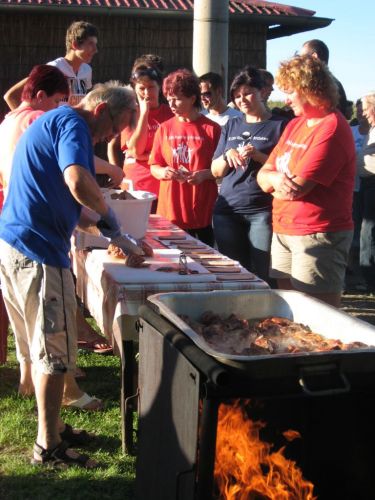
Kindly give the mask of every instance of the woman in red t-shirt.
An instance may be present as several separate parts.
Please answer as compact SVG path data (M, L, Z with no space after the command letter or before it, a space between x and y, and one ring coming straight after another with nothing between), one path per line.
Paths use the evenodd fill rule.
M355 170L355 149L351 130L344 116L337 110L338 96L337 86L326 65L312 56L296 56L281 64L276 79L278 86L287 93L286 103L291 107L297 117L288 124L277 145L258 174L257 180L263 191L273 194L273 237L271 251L271 276L278 279L279 289L295 289L316 297L334 306L339 307L353 231L352 212L352 199Z
M151 172L160 182L160 187L157 213L165 217L195 237L212 246L214 242L212 226L212 214L217 195L217 186L210 169L212 157L220 136L221 130L220 126L200 113L200 89L198 80L189 70L181 69L167 76L163 83L163 92L174 115L171 119L161 124L155 136L154 143L150 157Z

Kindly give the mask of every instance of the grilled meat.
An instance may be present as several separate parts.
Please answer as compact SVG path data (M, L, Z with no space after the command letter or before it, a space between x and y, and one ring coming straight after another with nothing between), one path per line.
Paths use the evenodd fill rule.
M356 349L370 347L360 342L353 342L346 344L337 339L330 339L311 331L309 327L282 317L272 317L249 321L239 318L233 314L227 317L222 317L218 314L207 310L201 317L199 321L193 321L187 316L181 317L198 335L202 336L208 345L215 350L223 353L249 356L254 355L283 354L290 353L313 352Z

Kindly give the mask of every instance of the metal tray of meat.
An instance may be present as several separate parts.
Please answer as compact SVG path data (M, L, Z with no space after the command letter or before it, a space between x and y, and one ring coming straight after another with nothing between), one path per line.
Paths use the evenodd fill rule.
M295 376L299 366L310 366L313 370L315 365L325 364L328 368L331 363L342 372L375 372L375 327L307 295L296 291L268 290L244 290L237 291L183 292L162 293L150 296L148 299L159 314L167 319L194 342L203 351L225 364L243 368L244 364L260 377ZM293 321L307 326L313 331L328 339L338 339L344 343L361 342L370 347L349 350L319 351L276 354L247 355L227 354L214 349L179 316L186 315L192 320L198 321L202 314L207 311L211 311L226 317L233 313L241 319L258 319L275 316L287 318Z

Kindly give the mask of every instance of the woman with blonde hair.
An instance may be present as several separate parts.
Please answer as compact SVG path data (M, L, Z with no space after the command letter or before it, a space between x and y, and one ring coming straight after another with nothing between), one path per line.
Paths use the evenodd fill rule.
M276 76L276 83L287 95L286 103L292 108L296 116L287 126L279 142L258 174L258 182L262 189L273 195L273 237L271 249L271 276L277 279L279 288L299 290L335 306L339 307L349 252L353 234L352 203L355 169L355 146L350 128L344 117L336 108L338 100L337 86L325 63L310 56L296 56L289 60L282 62Z

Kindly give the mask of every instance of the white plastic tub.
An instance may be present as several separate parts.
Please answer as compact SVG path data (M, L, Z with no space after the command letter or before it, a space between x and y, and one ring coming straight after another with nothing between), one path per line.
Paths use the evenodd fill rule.
M109 196L113 193L121 193L122 190L103 188L101 190L106 201L114 210L121 224L123 232L130 234L136 238L143 238L146 232L152 203L156 198L155 194L143 191L129 191L137 200L112 200ZM107 239L100 236L94 236L76 230L74 244L77 249L81 249L89 247L107 248L109 243ZM92 217L100 218L97 214L86 208Z
M103 192L107 204L113 209L117 216L121 225L123 232L131 234L135 238L143 238L147 229L149 216L152 204L152 202L156 199L156 195L152 193L144 191L130 191L128 192L137 199L125 200L112 199L111 195L115 193L122 193L122 190L108 189Z

